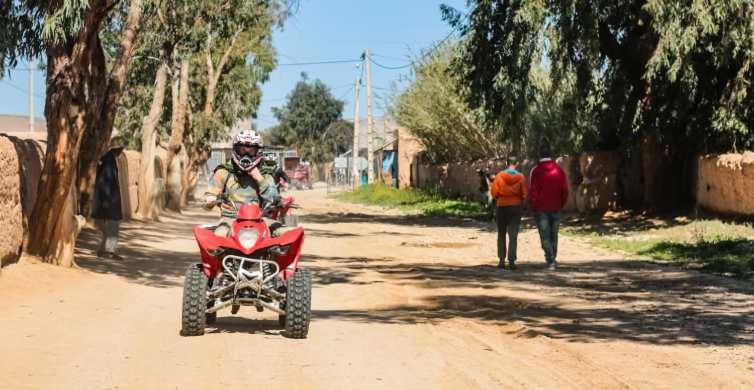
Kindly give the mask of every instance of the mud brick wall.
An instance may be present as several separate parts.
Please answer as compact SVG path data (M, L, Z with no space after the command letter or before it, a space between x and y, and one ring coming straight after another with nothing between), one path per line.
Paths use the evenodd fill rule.
M19 256L28 224L28 219L36 199L38 182L41 172L44 144L40 141L20 139L16 137L0 134L0 178L0 266L17 261Z
M700 207L708 210L725 214L750 217L754 216L754 152L747 152L740 154L708 155L699 158L697 187L696 192L697 202Z
M424 146L405 128L401 127L397 129L398 137L398 176L399 188L405 188L412 185L412 176L416 166L419 163L418 158L419 153L425 150Z
M121 188L121 194L123 214L125 219L130 219L134 217L138 207L138 186L141 167L141 153L132 150L128 150L123 153L119 159L119 180Z
M618 209L619 205L618 182L618 174L621 158L618 153L602 151L581 154L578 160L580 173L582 180L578 187L572 186L572 191L577 210L582 213L599 212Z

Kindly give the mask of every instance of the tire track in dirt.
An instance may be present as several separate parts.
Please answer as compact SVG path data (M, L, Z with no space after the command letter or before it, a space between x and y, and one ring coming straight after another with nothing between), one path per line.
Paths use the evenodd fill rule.
M338 202L317 190L295 193L304 208L301 222L307 230L303 265L314 271L313 320L307 340L291 340L281 337L275 315L243 309L237 318L221 311L218 323L200 338L179 337L182 275L188 264L196 260L196 245L191 236L192 224L211 222L215 216L196 210L165 217L161 223L146 225L131 221L123 226L124 262L95 260L91 256L93 234L85 231L78 252L83 270L68 270L27 261L5 268L0 280L1 374L5 379L0 388L41 388L231 388L254 384L263 388L448 388L754 388L753 293L750 284L633 261L567 237L562 240L562 267L557 273L545 273L535 230L525 229L520 236L520 270L505 274L496 269L494 229L478 222L407 216L395 211Z

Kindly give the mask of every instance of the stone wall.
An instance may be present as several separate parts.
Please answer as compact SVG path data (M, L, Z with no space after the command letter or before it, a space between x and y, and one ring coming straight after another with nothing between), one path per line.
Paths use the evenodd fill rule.
M596 152L584 153L578 158L579 172L582 180L578 187L572 184L573 199L577 210L582 213L591 212L600 212L608 210L616 210L619 204L618 183L618 171L621 159L616 152Z
M700 207L712 211L725 214L749 217L754 217L754 152L746 152L742 154L709 155L700 157L698 161L696 196L697 202Z
M29 220L38 192L38 184L42 170L45 146L44 140L24 139L0 133L0 185L0 266L17 261L28 226ZM124 218L129 219L134 217L138 207L138 189L141 166L141 154L135 151L125 151L118 160L124 213ZM165 172L163 158L158 155L155 159L155 208L160 211L164 202L164 179Z
M414 172L414 166L418 165L418 157L421 152L424 151L424 147L406 128L400 127L397 129L398 139L397 146L398 150L397 154L398 174L398 183L400 188L405 188L411 186L412 180L412 172Z
M38 182L41 172L44 145L41 141L26 140L11 136L0 134L0 188L0 266L17 261L22 247L25 234L28 230L28 219L36 199Z
M0 265L15 261L20 253L24 235L21 190L20 161L13 141L7 137L0 135L0 211L0 258Z
M141 166L141 153L131 150L127 150L118 158L119 180L121 188L121 194L123 214L124 219L130 219L134 218L138 209L138 185Z
M602 212L617 208L619 199L617 183L617 173L620 160L617 154L610 152L596 152L594 153L585 153L580 156L566 156L558 158L557 162L565 173L569 183L570 196L564 210L570 212L576 211L584 213ZM440 164L426 164L417 163L412 165L410 186L421 188L438 188L446 195L477 200L480 181L478 174L478 169L485 168L494 173L504 169L504 163L499 160L489 160L466 163ZM536 165L536 161L526 160L519 165L519 169L524 175L529 184L531 171ZM421 161L421 157L414 160Z

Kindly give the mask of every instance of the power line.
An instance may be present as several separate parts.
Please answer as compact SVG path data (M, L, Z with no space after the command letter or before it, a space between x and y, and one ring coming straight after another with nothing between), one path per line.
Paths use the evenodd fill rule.
M408 58L401 58L383 55L376 53L372 53L372 56L379 57L387 59L399 61L403 61L407 59Z
M379 67L384 69L391 70L397 70L407 68L412 66L412 62L401 66L392 67L383 65L375 61L371 58L370 57L370 62Z
M0 80L0 81L4 82L9 86L23 93L28 95L29 91L23 88L17 86L6 80ZM37 94L33 94L33 96L39 99L44 100L46 98L42 96Z
M342 94L338 99L339 100L344 100L347 95L354 89L355 85L353 84L351 84L351 87Z
M278 66L298 66L317 65L330 64L351 63L360 62L360 59L355 59L349 60L343 59L345 60L328 60L322 61L306 62L302 62L288 63L278 64Z

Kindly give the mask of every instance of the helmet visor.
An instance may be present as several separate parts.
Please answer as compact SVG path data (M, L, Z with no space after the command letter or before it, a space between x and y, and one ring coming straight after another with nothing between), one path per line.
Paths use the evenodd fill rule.
M235 154L240 157L249 156L247 157L252 157L256 156L258 152L258 147L256 146L244 145L234 145L233 149Z

